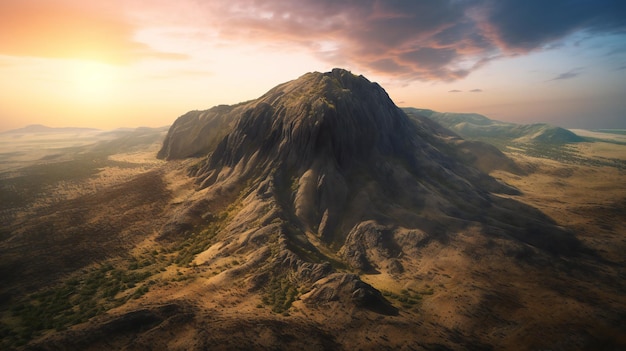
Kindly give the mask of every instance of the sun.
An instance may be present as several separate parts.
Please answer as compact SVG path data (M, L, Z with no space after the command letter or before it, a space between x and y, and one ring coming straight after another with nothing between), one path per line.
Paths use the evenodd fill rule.
M74 98L87 102L103 102L109 100L111 96L115 91L118 73L115 67L104 63L89 61L76 60L69 66L69 81L71 82Z

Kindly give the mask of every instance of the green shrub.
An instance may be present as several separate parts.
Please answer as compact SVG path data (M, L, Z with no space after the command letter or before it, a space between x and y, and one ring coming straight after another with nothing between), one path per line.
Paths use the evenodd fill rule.
M265 293L262 299L264 304L272 307L272 311L276 313L282 313L288 310L299 295L297 287L285 276L273 276L265 289Z

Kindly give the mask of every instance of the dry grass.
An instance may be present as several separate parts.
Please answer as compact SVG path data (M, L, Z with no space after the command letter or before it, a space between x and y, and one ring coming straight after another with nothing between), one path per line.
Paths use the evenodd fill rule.
M497 171L492 174L506 183L516 187L524 194L516 199L539 209L562 226L572 228L587 245L604 253L612 260L624 262L623 253L626 249L626 220L623 214L626 207L626 171L611 167L597 167L564 163L546 159L540 159L517 154L512 154L518 163L532 172L526 176L517 176L509 173ZM626 157L626 145L598 143L584 143L576 146L582 155L587 158L608 157L608 155Z

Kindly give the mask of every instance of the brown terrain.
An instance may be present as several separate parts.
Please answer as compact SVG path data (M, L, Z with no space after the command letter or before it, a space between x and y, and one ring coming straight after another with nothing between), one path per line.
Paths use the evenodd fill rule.
M251 349L356 350L617 350L626 349L626 216L626 145L618 138L597 136L582 142L554 145L516 143L494 146L464 139L420 114L407 115L396 107L379 85L340 69L325 73L311 73L276 87L255 101L183 114L168 131L144 129L103 136L97 144L68 142L75 136L45 138L46 149L31 146L43 136L0 134L3 167L0 171L0 277L0 349L36 350L247 350Z

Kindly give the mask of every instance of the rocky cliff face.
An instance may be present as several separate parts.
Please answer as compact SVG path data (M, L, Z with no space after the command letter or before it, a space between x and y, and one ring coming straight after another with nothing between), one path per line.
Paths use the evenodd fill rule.
M556 227L539 212L518 203L493 196L493 192L512 193L516 192L458 159L458 137L430 121L417 119L411 120L397 107L379 85L344 70L336 69L326 73L308 73L296 80L279 85L258 99L234 106L221 106L205 111L193 111L179 118L170 129L158 157L169 159L205 155L190 171L204 197L202 201L188 204L188 211L169 229L185 227L185 221L197 225L213 215L224 202L237 203L229 222L218 235L220 255L246 252L257 259L250 262L248 268L289 271L295 285L315 283L342 265L356 271L402 274L404 264L414 264L410 254L432 240L444 242L464 228L479 227L483 232L509 238L512 245L521 249L529 245L540 251L558 255L569 255L577 252L578 243ZM241 274L252 274L252 286L263 286L267 276L251 273L242 267ZM314 291L311 296L324 295Z

